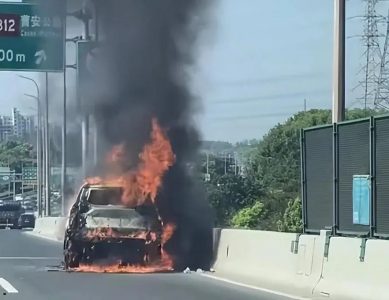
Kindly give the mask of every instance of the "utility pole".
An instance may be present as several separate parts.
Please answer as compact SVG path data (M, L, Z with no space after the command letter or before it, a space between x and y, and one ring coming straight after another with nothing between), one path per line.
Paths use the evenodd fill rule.
M304 99L304 112L308 111L307 110L307 99Z
M63 111L62 136L62 140L61 147L62 145L61 158L61 216L65 216L65 199L67 179L67 138L67 76L67 71L66 73L67 65L67 61L66 50L64 56L65 66L63 72ZM63 20L64 24L64 28L65 46L66 44L66 38L67 30L66 32L67 24L67 18L66 14L67 6L67 0L65 0L65 16Z
M234 171L235 177L237 174L237 165L236 152L234 152Z
M225 162L224 171L224 175L228 174L227 173L227 155L225 151L224 154L224 158Z
M387 23L387 28L384 46L383 51L381 58L380 70L377 89L374 102L375 106L379 108L383 108L387 110L389 109L389 12L388 10Z
M87 175L87 165L89 150L89 113L86 111L84 111L84 107L82 107L83 112L82 113L82 168L84 179ZM82 20L84 24L84 39L88 41L90 38L89 24L90 18L87 13L85 9L84 9L82 13L81 21Z
M343 121L345 117L345 35L346 13L346 0L334 0L334 46L333 79L333 96L332 119L333 123L337 123Z
M66 79L66 65L63 72L64 95L63 104L63 111L62 138L62 153L61 176L61 199L62 197L61 206L61 215L65 217L65 203L66 185L67 181L66 180L67 173L66 175L67 159L66 155L67 141L67 119L66 121L67 115L67 102ZM66 24L65 27L66 29Z
M206 173L208 176L209 172L209 154L210 153L206 152Z
M18 75L19 77L32 82L36 88L37 96L26 94L25 95L36 100L37 104L37 199L38 217L42 216L42 196L43 172L42 149L42 145L43 147L42 138L42 109L39 86L35 80L26 76Z
M44 152L46 153L45 158L45 174L46 172L45 181L45 216L50 216L50 151L49 128L49 94L48 85L49 87L48 80L48 72L46 72L45 75L46 92L45 99L45 150Z
M364 109L366 114L368 106L372 104L376 100L375 97L379 88L380 66L381 59L380 38L384 36L378 32L378 24L384 21L384 17L377 13L376 7L380 0L364 0L366 3L366 14L362 17L364 20L364 32L362 36L366 49L364 54L366 57L366 63L363 69L365 77L360 84L363 88L363 95L362 99L364 103Z

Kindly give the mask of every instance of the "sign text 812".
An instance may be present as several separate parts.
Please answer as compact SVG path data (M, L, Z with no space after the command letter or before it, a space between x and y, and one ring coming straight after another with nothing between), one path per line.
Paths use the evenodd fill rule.
M19 15L7 14L0 14L0 36L12 36L19 37L20 35L20 17Z

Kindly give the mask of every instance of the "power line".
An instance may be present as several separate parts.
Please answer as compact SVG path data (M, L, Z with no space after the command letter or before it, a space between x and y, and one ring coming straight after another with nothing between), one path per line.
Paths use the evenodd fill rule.
M226 121L237 120L256 119L260 118L279 117L283 117L288 116L288 117L292 116L292 115L297 112L286 112L282 113L269 113L257 114L249 115L231 116L223 117L213 118L213 120L218 121Z
M318 89L313 91L305 92L285 93L281 94L277 94L262 96L256 96L244 98L237 98L223 99L211 100L207 103L218 104L236 103L249 102L266 101L281 100L287 98L302 98L308 96L306 95L319 94L329 94L332 92L328 89Z
M286 74L278 76L263 78L253 78L233 80L219 81L214 82L212 85L217 86L239 86L256 85L264 83L274 82L281 81L285 81L301 79L306 79L321 78L326 76L327 75L323 72L319 72L311 73L306 72L308 73L294 74Z

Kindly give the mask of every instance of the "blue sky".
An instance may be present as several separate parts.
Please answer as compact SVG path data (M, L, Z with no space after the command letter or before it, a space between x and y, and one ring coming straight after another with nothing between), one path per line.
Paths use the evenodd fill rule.
M305 98L307 102L307 108L331 108L333 0L241 0L218 0L211 14L211 28L207 30L199 47L198 61L193 74L193 88L203 103L202 112L197 119L204 139L215 140L239 141L244 139L261 138L269 129L295 112L303 110ZM26 113L34 113L32 100L24 98L23 93L34 93L30 83L17 78L15 73L0 72L0 86L2 90L0 97L0 113L9 113L12 106L21 107ZM346 103L355 107L361 104L355 99L362 94L360 88L353 91L363 74L357 74L363 63L363 47L359 38L348 38L347 43L347 92ZM347 16L352 17L363 14L366 4L361 0L348 0L347 5ZM362 19L357 18L347 20L347 36L351 37L362 33ZM379 12L386 14L389 4L380 4Z
M333 20L333 0L246 0L237 2L236 0L221 0L215 12L216 33L210 46L203 46L196 86L204 101L204 113L201 119L201 127L206 139L235 141L262 137L269 129L295 112L303 110L305 98L307 101L307 108L331 108ZM358 72L363 62L362 54L364 50L360 38L348 38L347 43L347 94L346 101L348 105L359 106L360 102L355 100L361 93L360 89L354 90L362 76ZM348 0L347 5L347 36L360 35L363 29L361 18L351 18L362 15L366 4L360 0ZM389 4L380 4L379 12L386 14Z

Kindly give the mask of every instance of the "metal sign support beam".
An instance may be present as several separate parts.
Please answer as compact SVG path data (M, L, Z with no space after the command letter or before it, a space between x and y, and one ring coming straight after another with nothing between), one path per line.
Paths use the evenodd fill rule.
M334 0L334 45L333 78L333 97L332 120L333 123L337 123L343 121L345 118L345 38L346 0Z

